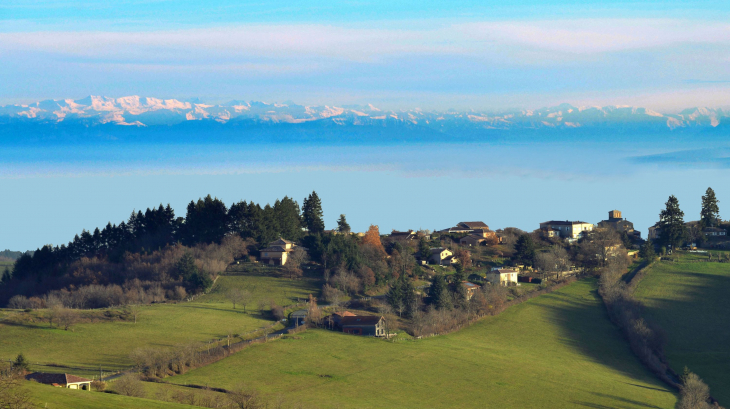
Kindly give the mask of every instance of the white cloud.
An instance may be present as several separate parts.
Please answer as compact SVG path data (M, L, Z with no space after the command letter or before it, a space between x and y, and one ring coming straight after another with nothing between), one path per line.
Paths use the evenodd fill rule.
M493 52L514 54L531 60L537 51L573 54L590 54L687 44L730 44L730 24L687 20L653 19L578 19L572 20L448 23L434 23L430 28L402 26L398 27L358 28L330 25L243 25L221 28L138 32L44 32L0 33L0 51L40 51L78 57L120 60L145 59L154 61L199 60L214 58L238 59L242 57L275 59L322 58L359 62L377 62L386 57L410 54L487 56Z

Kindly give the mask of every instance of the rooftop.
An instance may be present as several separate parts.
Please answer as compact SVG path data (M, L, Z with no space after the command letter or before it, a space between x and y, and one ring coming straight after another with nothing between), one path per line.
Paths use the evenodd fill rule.
M384 317L378 316L346 316L342 318L340 326L357 325L376 325Z

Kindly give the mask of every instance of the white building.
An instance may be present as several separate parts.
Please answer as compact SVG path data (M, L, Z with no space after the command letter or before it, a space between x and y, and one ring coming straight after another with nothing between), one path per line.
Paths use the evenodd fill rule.
M515 268L501 268L489 271L486 275L486 279L488 282L496 285L497 284L504 286L515 284L516 285L518 281L518 274L519 270Z
M577 239L583 237L584 234L593 230L594 226L593 224L579 221L549 221L547 222L540 223L540 229L547 237L553 237L556 235L562 238L571 239Z

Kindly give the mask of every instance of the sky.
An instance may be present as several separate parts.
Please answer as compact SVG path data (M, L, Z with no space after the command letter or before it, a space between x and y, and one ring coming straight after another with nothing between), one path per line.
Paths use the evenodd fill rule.
M35 102L42 99L81 98L87 95L125 96L136 95L183 99L197 97L213 103L236 99L274 101L293 100L304 105L374 103L387 108L461 109L534 108L566 102L589 105L629 104L670 112L693 106L730 106L730 5L724 1L647 1L631 2L553 1L447 1L184 1L127 0L115 1L55 0L3 0L0 7L0 104Z
M4 0L0 2L0 105L29 103L46 99L79 99L91 94L118 97L130 95L223 102L235 99L320 105L371 104L388 109L485 109L538 108L567 102L576 105L635 105L669 113L696 106L730 107L730 1L617 1L340 1L40 0ZM378 224L384 233L394 229L443 229L465 220L482 220L495 229L512 226L531 231L547 219L577 219L595 223L617 208L646 235L670 193L677 195L689 221L697 217L701 195L709 185L715 188L722 209L730 194L722 189L729 176L730 147L716 140L677 145L641 142L644 135L637 134L635 143L597 145L597 137L582 144L544 145L517 141L512 145L481 145L293 148L208 145L143 146L123 145L100 148L91 142L61 147L36 144L0 147L0 249L23 250L66 243L81 231L125 220L132 211L169 203L182 215L188 201L210 194L230 204L245 199L267 204L287 195L300 201L314 189L321 195L328 229L342 212L355 230Z

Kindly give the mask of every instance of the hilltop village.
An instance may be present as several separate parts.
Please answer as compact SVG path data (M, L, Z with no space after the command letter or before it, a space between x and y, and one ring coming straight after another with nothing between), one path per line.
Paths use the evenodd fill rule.
M344 213L339 217L336 229L325 230L320 199L314 191L301 204L287 196L267 206L242 201L229 206L210 196L189 203L184 217L177 217L169 205L132 213L128 220L89 232L84 230L65 246L48 246L23 254L4 268L0 286L0 302L7 307L0 316L0 329L13 336L0 343L0 357L9 361L3 378L20 402L33 402L33 395L20 392L24 380L69 389L111 391L122 396L150 397L143 384L158 382L221 365L255 344L280 339L298 339L307 329L397 342L421 340L455 332L530 300L581 282L596 286L611 321L630 344L635 357L661 381L680 390L688 380L667 361L657 326L639 327L636 323L645 322L626 283L657 262L675 262L688 253L720 262L728 261L727 223L720 219L718 203L711 188L706 191L699 221L686 222L675 196L671 196L645 241L620 210L609 210L606 219L595 223L573 220L549 220L529 232L514 228L492 230L485 221L464 221L436 231L416 230L381 232L376 224L360 234L352 231ZM228 389L221 386L205 399L193 393L192 403L210 407L250 407L239 402L264 402L264 396L249 388ZM41 328L54 331L48 334L68 350L64 353L46 342L26 344L21 340ZM184 394L160 389L161 401L185 402ZM149 325L166 331L157 335L152 327L143 338L131 337L132 329ZM108 361L99 361L99 343L108 343ZM64 336L78 332L85 336L74 340Z

